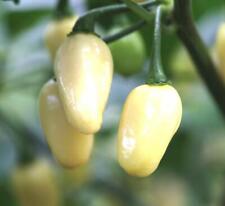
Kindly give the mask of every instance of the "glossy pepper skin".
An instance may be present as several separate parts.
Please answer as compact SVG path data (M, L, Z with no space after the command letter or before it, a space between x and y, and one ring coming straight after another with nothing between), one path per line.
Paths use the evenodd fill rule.
M93 135L86 135L79 132L69 124L67 120L59 97L57 84L54 80L49 80L43 87L40 94L39 105L40 116L41 124L45 134L48 143L52 152L55 157L64 167L71 168L84 164L88 161L92 150L93 144Z
M225 23L224 23L222 24L221 24L218 30L216 40L216 45L215 49L217 58L218 65L220 70L220 72L224 79L225 81Z
M12 174L11 183L16 196L21 206L60 206L60 198L59 189L56 183L55 175L52 168L49 163L43 160L37 160L29 165L25 165L15 169Z
M78 18L75 16L71 16L69 17L65 17L61 19L57 19L53 21L48 24L45 33L45 44L49 52L52 59L54 60L56 53L58 49L67 36L71 31Z
M154 172L158 166L162 158L171 139L177 130L180 124L182 113L182 104L179 96L176 90L171 85L142 85L132 90L125 103L122 114L119 126L117 147L118 159L121 166L127 173L134 176L144 177Z
M55 61L55 72L58 83L59 91L60 95L68 121L78 130L83 133L88 134L96 133L100 129L102 122L102 118L105 106L109 95L113 72L113 63L110 51L107 45L99 38L93 34L78 33L67 38L58 51Z

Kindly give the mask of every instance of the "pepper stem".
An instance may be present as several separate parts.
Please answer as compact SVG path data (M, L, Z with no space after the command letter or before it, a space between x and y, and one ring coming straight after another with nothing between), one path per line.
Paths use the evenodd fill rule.
M196 66L198 72L205 83L208 89L221 111L225 119L225 85L223 80L219 74L217 69L212 59L209 54L208 50L198 31L196 27L193 19L192 2L191 0L175 0L174 6L174 10L173 14L177 30L177 34L181 41L184 45L189 53L189 54Z
M142 7L141 8L138 4L131 0L123 0L124 3L135 13L144 20L148 23L151 23L151 16L150 16L148 11Z
M59 19L64 17L66 16L70 16L72 15L72 11L70 9L69 4L69 0L58 0L55 10L55 14L54 14L56 18L60 18Z
M167 82L167 79L165 74L164 73L161 60L161 6L158 6L156 11L155 22L154 36L153 45L153 49L151 57L149 72L149 76L147 82L149 84L163 84Z
M116 33L105 37L103 38L102 38L107 44L118 40L122 38L139 29L146 25L146 22L142 20L141 20L136 23Z
M121 13L129 12L130 10L126 4L120 4L116 5L112 5L99 8L88 11L87 13L80 17L74 26L72 32L69 34L72 35L76 33L81 32L94 33L94 28L96 20L101 16L106 15L112 14L113 15ZM157 0L149 0L145 2L135 5L138 7L143 8L141 9L146 8L153 7L158 5L162 3L161 2ZM146 17L145 19L142 15L142 17L146 22Z

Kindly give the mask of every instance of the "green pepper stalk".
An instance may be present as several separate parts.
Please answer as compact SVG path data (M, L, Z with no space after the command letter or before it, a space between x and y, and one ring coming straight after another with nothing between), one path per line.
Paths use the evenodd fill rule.
M124 37L137 30L146 25L146 22L142 20L139 21L132 25L114 34L104 37L103 39L106 43L110 43L114 41L118 40Z
M145 9L139 6L140 5L134 2L135 1L127 0L123 0L123 1L129 8L131 10L144 20L148 23L149 23L153 22L151 21L151 17L148 11ZM164 2L161 1L157 1L159 5L160 4Z
M58 0L55 10L54 17L55 15L55 18L59 19L63 18L67 16L71 16L73 14L71 10L70 9L69 4L69 0Z
M94 33L94 28L96 20L101 16L111 14L115 15L116 14L120 13L129 12L129 9L127 5L123 4L119 5L115 5L107 6L91 10L79 18L79 19L75 25L70 35L72 35L76 33L83 32L90 33ZM138 4L138 5L141 9L142 7L147 8L156 6L160 4L161 4L161 2L156 0L150 0L143 3ZM147 18L143 16L142 17L146 22L147 20Z
M161 6L159 6L156 11L155 24L154 36L153 45L153 49L151 57L149 72L149 76L147 82L149 84L162 84L167 83L167 79L164 73L161 60Z
M155 25L154 37L153 46L153 51L152 53L150 67L149 72L149 76L147 82L149 84L163 84L168 82L162 68L161 57L161 20L162 12L161 5L159 5L156 10ZM141 17L144 18L147 23L150 23L151 17L150 13L148 11L141 7L136 3L130 0L123 0L131 10ZM166 3L165 0L164 2L160 2L162 3Z

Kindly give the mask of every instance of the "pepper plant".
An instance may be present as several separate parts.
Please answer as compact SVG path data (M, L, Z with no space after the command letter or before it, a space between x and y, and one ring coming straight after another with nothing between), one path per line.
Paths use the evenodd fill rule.
M198 73L222 115L225 117L225 87L224 80L219 70L223 69L224 43L223 37L224 33L222 26L217 38L216 53L218 59L214 62L196 27L194 20L191 0L150 0L142 1L128 0L114 1L112 5L103 6L88 11L80 16L74 14L69 4L69 0L58 0L52 19L45 31L45 44L51 58L51 76L47 82L40 91L39 100L39 111L41 125L51 152L57 163L66 169L77 169L81 166L89 164L96 154L94 142L97 136L101 134L104 123L104 114L109 97L114 73L129 75L141 71L140 64L144 64L141 58L145 53L142 42L139 45L144 54L137 57L141 59L131 70L128 65L123 72L116 68L115 55L112 55L113 49L108 45L116 43L143 28L153 28L153 34L148 33L151 45L146 45L147 51L151 50L148 55L148 72L136 88L131 91L125 101L118 123L118 128L116 132L116 145L118 165L130 176L146 177L155 172L154 176L158 174L157 168L162 168L167 162L160 163L165 155L170 149L170 142L179 129L182 119L182 114L186 109L178 92L175 85L166 74L167 65L163 64L161 48L166 42L161 41L164 34L164 28L170 28L186 49ZM17 149L19 154L18 163L21 167L22 175L29 167L29 173L33 173L32 165L35 161L35 153L23 133L15 126L14 128L22 137ZM29 190L24 183L25 178L12 178L16 187L17 196L24 202L31 202L35 199L39 189L38 183L29 174L29 180L33 185L37 183L37 189ZM101 20L107 17L111 20L117 17L119 14L137 21L126 21L131 24L126 27L121 26L119 30L99 33L96 28ZM101 185L111 191L123 201L132 205L145 205L134 197L123 191L120 187L108 188L108 182L101 181L101 177L93 180L91 185L95 187ZM48 180L45 192L39 193L41 197L48 193L52 195L51 202L58 202L54 205L60 205L58 189L53 180L49 181L49 176L41 174L42 169L40 169L38 175L42 176ZM0 112L1 121L13 125L6 117ZM27 190L29 198L20 191ZM130 64L135 61L135 57L130 59ZM106 27L111 28L111 23ZM109 151L105 151L106 157Z

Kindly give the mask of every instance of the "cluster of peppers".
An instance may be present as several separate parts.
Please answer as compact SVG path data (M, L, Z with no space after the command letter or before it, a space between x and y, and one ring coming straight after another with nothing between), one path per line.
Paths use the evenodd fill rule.
M109 94L112 80L114 67L119 65L112 62L118 62L118 57L111 54L116 48L116 41L111 47L111 51L105 42L95 33L76 26L79 22L79 18L74 16L59 18L48 25L45 41L51 57L54 62L54 70L56 78L48 81L43 87L40 93L39 105L41 124L51 151L59 163L66 168L75 168L88 162L93 146L95 133L100 130L102 123L102 118ZM141 85L131 91L125 102L119 125L117 141L117 155L120 166L130 175L141 177L147 176L154 172L158 166L172 138L180 125L182 114L182 104L178 93L164 75L160 58L160 35L161 9L159 5L156 10L154 41L149 74L146 84ZM39 160L14 171L12 178L13 185L21 204L25 206L33 205L60 206L60 197L58 188L55 181L51 166L45 160ZM222 75L225 79L224 71L225 59L225 26L223 23L218 31L216 42L216 59ZM129 68L125 68L121 73L125 75ZM138 72L133 68L130 72ZM75 26L72 33L70 33L75 23ZM116 67L115 70L122 71Z
M40 98L40 111L41 123L49 145L55 157L63 166L72 168L87 162L90 156L93 144L94 135L101 128L103 112L109 95L113 72L113 60L110 50L103 40L93 33L87 33L81 31L70 35L66 38L67 28L69 24L68 20L63 21L51 26L47 34L47 39L48 47L54 60L54 69L57 81L51 80L45 84L41 91ZM182 108L180 98L175 89L170 85L165 82L153 82L136 87L129 95L125 103L119 126L117 148L118 146L118 159L120 164L129 174L139 176L146 176L153 172L157 167L171 139L178 128L181 120ZM66 33L59 32L59 27L65 27L60 30ZM70 20L74 23L74 17ZM58 35L59 39L54 40Z
M102 123L102 118L109 94L113 75L113 59L109 47L99 36L87 29L87 27L82 25L78 18L73 30L66 38L74 23L76 18L72 17L73 18L61 20L50 25L47 34L46 40L47 46L54 61L54 72L57 80L49 80L43 87L40 93L40 114L41 124L50 148L56 159L65 167L73 168L83 164L89 160L93 145L94 139L94 134L100 130ZM118 132L117 148L118 160L122 168L131 175L138 176L147 176L153 172L158 166L171 139L174 135L180 125L182 113L182 104L179 96L177 92L167 80L161 67L160 56L161 6L158 6L156 11L155 32L154 44L149 77L147 83L137 87L129 94L124 106L121 116Z

